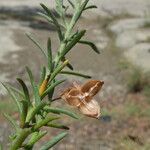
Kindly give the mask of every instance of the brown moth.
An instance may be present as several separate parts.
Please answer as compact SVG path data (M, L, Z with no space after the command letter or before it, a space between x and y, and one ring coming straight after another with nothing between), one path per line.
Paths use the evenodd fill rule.
M72 85L74 86L67 89L62 93L61 98L65 100L68 104L77 108L85 115L91 117L98 118L100 115L100 107L97 101L94 99L93 98L100 90L103 87L101 86L105 83L103 81L95 80L91 80L82 85L77 85L79 84L75 83Z

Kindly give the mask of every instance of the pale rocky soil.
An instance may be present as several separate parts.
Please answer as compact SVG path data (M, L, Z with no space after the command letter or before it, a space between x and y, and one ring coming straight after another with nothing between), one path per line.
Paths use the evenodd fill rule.
M98 5L98 9L89 13L85 13L78 26L87 29L87 38L95 42L101 51L101 55L97 55L88 48L84 46L79 45L67 56L74 65L75 69L92 75L93 78L100 79L105 81L105 85L102 91L99 93L98 98L102 106L117 105L121 104L126 98L126 90L124 82L124 71L118 67L120 63L124 59L137 66L141 67L145 71L150 71L150 0L93 0L94 3ZM24 67L27 65L32 69L37 80L40 67L45 63L44 58L37 49L23 33L27 32L33 33L42 44L46 45L46 40L49 35L52 39L54 52L57 48L57 39L55 31L51 26L48 30L42 27L41 29L35 28L38 22L31 21L11 18L7 19L7 17L0 20L0 81L4 82L8 82L16 86L17 86L15 79L18 76L26 80L27 78ZM94 150L113 150L114 148L113 134L117 137L119 132L125 131L124 135L131 131L126 126L121 123L127 124L124 119L116 122L114 119L111 124L103 122L95 121L86 119L83 119L83 123L65 121L75 125L71 125L71 132L69 136L65 142L58 147L58 149L75 150L89 150L93 149L93 142L95 147ZM29 7L31 12L33 8L39 8L39 4L41 0L0 0L0 16L6 11L17 12L18 15L24 15L20 13ZM0 134L6 137L11 132L7 131L8 125L5 123L1 125ZM52 0L43 0L41 1L46 4L53 9L54 4ZM0 90L0 97L3 98L6 94L2 87ZM85 132L74 134L79 127ZM0 136L0 141L5 143L8 141ZM134 124L138 123L137 119L133 124L129 122L128 124L131 125L131 130ZM69 80L76 80L72 76ZM148 126L147 121L143 126ZM89 143L87 147L85 140ZM135 131L137 135L138 129ZM77 148L73 147L77 144Z

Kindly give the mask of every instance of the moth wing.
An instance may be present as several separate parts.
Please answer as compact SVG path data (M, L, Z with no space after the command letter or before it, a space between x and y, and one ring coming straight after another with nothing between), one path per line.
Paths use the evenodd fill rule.
M79 90L75 88L70 88L63 93L65 94L62 94L62 99L64 99L69 105L77 107L79 106L81 102L81 98L79 97L81 97L81 93L80 90Z
M86 103L81 103L79 107L78 108L84 115L95 118L99 118L100 114L100 107L97 101L93 99L91 101L87 103L85 102Z
M99 92L102 87L102 85L105 83L103 81L97 80L91 80L86 83L81 87L81 91L82 93L86 93L87 95L87 96L91 97L91 98Z

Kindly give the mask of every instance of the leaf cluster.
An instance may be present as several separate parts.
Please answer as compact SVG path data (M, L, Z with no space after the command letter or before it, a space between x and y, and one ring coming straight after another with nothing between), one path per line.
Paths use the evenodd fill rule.
M74 71L73 65L66 58L66 54L77 44L84 44L90 46L95 52L99 54L99 50L97 49L96 45L89 41L82 39L86 32L86 30L79 30L74 33L73 29L81 15L85 11L92 8L96 8L96 6L87 6L89 0L68 0L68 6L64 6L63 0L55 0L56 4L55 12L59 15L59 18L56 17L53 12L48 7L43 4L41 4L42 9L43 7L44 12L37 13L42 17L45 18L49 23L54 25L57 31L60 43L59 47L55 56L53 53L51 40L52 39L48 38L47 43L47 47L45 50L43 47L34 37L34 36L28 33L27 36L37 47L42 53L47 61L47 66L44 66L41 71L41 74L39 83L36 83L32 72L27 66L26 70L28 74L32 89L32 93L29 93L29 89L26 84L21 78L17 78L18 82L22 88L21 90L7 85L3 84L17 106L19 115L19 124L12 117L5 113L4 115L6 118L12 125L15 131L10 137L11 141L10 149L15 150L21 148L31 150L36 143L44 136L48 133L40 129L45 126L60 129L67 130L70 128L65 125L56 122L62 115L60 114L64 114L71 117L75 119L80 118L72 112L62 108L56 108L52 107L52 102L54 102L53 95L55 88L65 81L65 79L59 80L58 81L57 76L63 74L68 75L72 75L87 78L91 78L90 76ZM56 144L67 135L67 132L62 132L51 140L43 145L39 150L47 150L52 147ZM73 14L72 18L68 22L68 18L66 17L67 11L70 6L73 10ZM66 70L63 68L69 68ZM33 94L33 99L31 98Z

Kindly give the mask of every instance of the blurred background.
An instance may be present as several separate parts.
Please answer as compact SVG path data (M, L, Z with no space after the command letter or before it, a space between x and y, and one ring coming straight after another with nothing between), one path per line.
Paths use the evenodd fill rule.
M150 0L91 0L92 3L98 6L98 8L84 13L76 28L87 29L86 37L95 43L99 48L102 54L98 55L91 51L89 47L78 45L67 55L68 58L76 70L92 75L94 79L104 80L105 84L95 99L100 103L102 116L99 120L92 119L82 116L80 121L73 120L67 117L62 121L70 127L69 136L57 145L54 150L125 150L150 150ZM54 0L0 0L0 82L6 82L18 88L16 77L21 77L29 84L25 70L25 66L29 66L32 70L37 81L39 77L39 70L45 63L44 58L34 45L25 35L26 32L32 33L41 43L45 48L47 39L50 36L52 40L53 53L57 50L58 44L58 39L54 27L48 24L42 19L35 14L41 10L39 3L41 2L45 4L50 8L54 8ZM2 113L7 112L17 118L16 108L2 86L0 86L0 141L6 150L8 149L8 137L11 132L11 128L7 121L3 118ZM60 131L50 129L48 136L42 139L41 143L37 144L35 150L41 144ZM71 77L68 81L68 83L76 80L84 83L86 80ZM67 107L64 102L54 104L63 107ZM62 86L57 91L56 95L62 91ZM68 19L71 14L70 12Z

